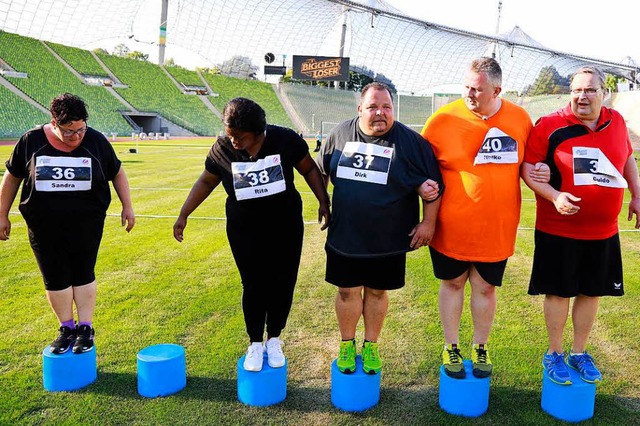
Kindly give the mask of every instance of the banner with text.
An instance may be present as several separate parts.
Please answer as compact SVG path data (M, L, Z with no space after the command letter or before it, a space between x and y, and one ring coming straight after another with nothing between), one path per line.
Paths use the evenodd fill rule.
M349 57L305 56L293 55L293 78L301 80L314 80L319 81L323 80L338 81L348 81L349 77Z

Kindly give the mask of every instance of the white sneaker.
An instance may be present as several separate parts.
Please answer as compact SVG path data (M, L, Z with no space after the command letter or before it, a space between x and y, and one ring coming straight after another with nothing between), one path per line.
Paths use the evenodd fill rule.
M248 348L244 362L243 366L245 370L250 371L261 371L263 364L263 346L261 342L253 342Z
M285 365L285 357L282 350L281 345L281 341L278 337L273 337L268 339L265 346L267 351L268 365L273 368L279 368Z

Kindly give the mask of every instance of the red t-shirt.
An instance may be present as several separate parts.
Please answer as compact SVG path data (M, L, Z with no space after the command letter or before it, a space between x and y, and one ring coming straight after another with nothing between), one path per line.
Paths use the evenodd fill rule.
M625 164L633 151L624 120L617 111L602 106L596 130L592 130L575 117L570 104L566 107L539 119L529 136L524 161L531 164L543 161L550 166L552 174L550 184L557 190L569 193L582 199L576 205L581 206L577 214L567 216L559 214L552 202L536 196L537 206L536 229L551 234L575 239L592 240L609 238L618 232L618 216L621 210L626 182L622 176Z

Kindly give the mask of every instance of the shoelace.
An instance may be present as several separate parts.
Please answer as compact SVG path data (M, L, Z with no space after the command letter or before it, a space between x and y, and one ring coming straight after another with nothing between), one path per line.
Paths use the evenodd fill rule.
M593 359L590 355L585 353L584 355L579 358L578 362L578 366L579 370L583 370L586 368L591 368L593 364Z
M378 354L377 353L374 349L370 347L368 350L369 357L373 360L376 360L378 358Z
M483 349L477 349L477 353L478 363L487 363L487 351Z
M459 349L455 348L457 349L447 349L448 354L451 362L453 364L459 363L460 361L461 353L460 355Z
M340 353L339 355L342 360L347 360L349 357L349 352L350 347L341 347L340 349Z

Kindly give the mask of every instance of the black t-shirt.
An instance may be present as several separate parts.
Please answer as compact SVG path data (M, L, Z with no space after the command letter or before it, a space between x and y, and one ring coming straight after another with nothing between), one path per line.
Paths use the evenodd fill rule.
M419 197L415 189L427 179L437 181L442 191L443 187L441 175L431 147L420 135L397 121L388 133L380 137L367 136L359 130L357 117L335 127L322 147L316 161L322 173L329 176L334 186L332 202L332 217L328 232L327 243L331 248L342 255L356 257L367 257L386 256L411 251L409 234L419 220Z
M71 220L91 214L104 218L111 201L111 194L108 181L113 180L120 169L121 163L108 140L100 133L89 127L80 145L71 152L59 151L48 142L43 127L38 127L25 133L15 146L10 158L6 163L7 170L14 176L24 179L23 182L19 208L29 226L36 221L51 220Z
M294 166L308 154L308 144L293 130L277 126L267 125L264 143L255 157L251 157L245 150L236 150L227 136L219 137L211 149L205 161L205 170L222 178L222 184L227 194L226 209L228 226L247 226L251 223L284 224L292 218L301 219L301 198L294 185Z

